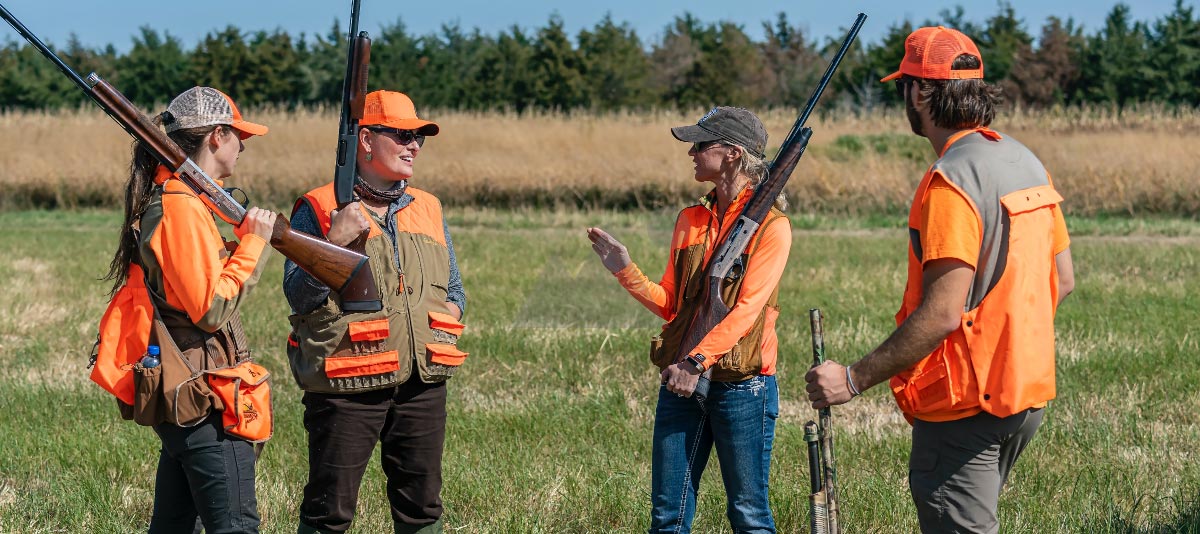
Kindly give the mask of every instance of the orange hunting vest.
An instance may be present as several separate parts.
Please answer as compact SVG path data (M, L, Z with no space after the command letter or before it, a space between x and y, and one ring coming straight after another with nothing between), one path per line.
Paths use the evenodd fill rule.
M1002 418L1033 407L1040 407L1055 396L1054 333L1053 323L1058 297L1058 281L1054 250L1054 206L1062 201L1040 161L1021 143L986 129L955 140L925 174L909 213L910 238L908 276L902 307L895 316L899 326L922 301L921 203L934 176L939 174L970 201L982 224L982 239L973 282L958 327L930 355L891 379L893 393L906 418L937 422L964 418L983 411Z

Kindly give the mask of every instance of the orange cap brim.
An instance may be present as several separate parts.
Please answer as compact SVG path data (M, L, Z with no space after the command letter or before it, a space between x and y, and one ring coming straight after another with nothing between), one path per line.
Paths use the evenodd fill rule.
M903 76L903 72L899 70L881 79L880 82L888 82L893 81L902 77Z
M376 124L361 125L365 127L374 126L380 126L402 130L416 130L427 136L435 136L440 132L440 128L435 122L414 118L403 118Z
M252 136L268 134L269 129L267 126L242 120L233 122L230 126L239 131L239 138L244 140Z

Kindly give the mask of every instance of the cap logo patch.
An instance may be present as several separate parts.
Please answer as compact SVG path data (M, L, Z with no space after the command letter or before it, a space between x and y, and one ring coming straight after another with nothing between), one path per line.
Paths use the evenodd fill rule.
M697 124L702 124L713 115L718 112L718 108L714 107L708 112L699 120Z

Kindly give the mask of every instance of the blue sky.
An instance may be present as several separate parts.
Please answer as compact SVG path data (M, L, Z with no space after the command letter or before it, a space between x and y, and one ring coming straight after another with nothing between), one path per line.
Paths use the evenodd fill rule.
M997 2L980 0L844 0L840 1L784 0L622 0L559 2L536 0L427 0L421 1L363 0L362 29L375 33L381 25L403 20L410 32L421 34L437 31L441 24L457 21L465 30L477 27L490 35L515 24L527 30L544 25L553 12L561 16L572 35L598 22L608 12L615 20L628 22L644 41L654 41L675 16L689 11L703 21L729 20L742 24L754 39L761 38L761 22L784 10L791 20L818 37L838 36L860 10L869 16L861 38L877 42L887 27L906 18L918 23L956 5L963 5L970 20L981 21L997 11ZM61 46L73 31L86 46L99 46L111 43L123 52L131 46L131 37L145 24L179 37L189 49L209 31L233 24L244 30L271 30L280 28L294 35L327 33L336 17L345 24L349 13L350 0L210 0L198 1L160 0L0 0L13 14L42 39ZM1090 33L1101 26L1116 0L1011 0L1016 11L1025 21L1027 30L1036 36L1047 16L1072 17ZM1128 2L1136 20L1154 20L1173 9L1174 0L1136 0ZM0 40L20 40L19 35L5 24L0 24ZM1194 6L1195 0L1187 0L1184 4Z

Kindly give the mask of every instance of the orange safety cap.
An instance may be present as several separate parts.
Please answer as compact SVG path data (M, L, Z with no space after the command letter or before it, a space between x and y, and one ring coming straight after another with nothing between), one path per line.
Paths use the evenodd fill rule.
M366 94L363 115L359 122L359 126L380 126L404 130L415 130L426 136L433 136L439 134L440 128L436 123L418 118L413 101L406 95L399 92L379 90Z
M269 129L267 126L247 121L243 117L235 103L229 96L218 90L219 93L226 99L230 107L231 113L231 119L230 126L239 131L239 138L244 139L257 135L264 135L268 133Z
M981 54L973 41L960 31L942 26L919 28L910 34L905 40L905 54L897 71L881 79L881 82L893 81L904 75L925 79L943 80L962 79L983 79L983 63ZM980 59L979 69L961 70L953 70L952 66L956 58L964 54L970 54Z

